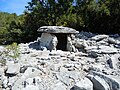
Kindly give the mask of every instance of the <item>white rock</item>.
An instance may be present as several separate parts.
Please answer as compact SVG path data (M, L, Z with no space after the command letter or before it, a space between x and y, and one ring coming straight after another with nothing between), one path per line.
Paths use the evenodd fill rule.
M43 71L41 71L36 68L32 67L28 67L24 74L25 77L28 78L37 76Z
M73 51L73 47L71 38L68 36L67 39L67 50L72 52Z
M54 35L52 35L52 39L49 44L48 49L51 50L49 51L56 50L56 47L58 43L57 37Z
M87 52L91 52L91 51L101 54L113 54L118 53L118 50L116 48L108 46L97 46L99 47L95 46L93 47L88 47L86 48Z
M15 82L18 78L19 77L14 76L16 77L9 77L8 85L9 85L13 86Z
M0 75L4 75L4 73L5 69L2 67L0 67Z
M25 80L28 85L30 85L34 84L35 85L39 85L37 84L41 82L41 78L39 76L35 76L37 77L28 78Z
M51 34L46 33L42 33L40 41L40 45L46 47L48 47L50 43L50 42L52 39L53 38Z
M83 78L83 73L75 71L65 71L63 70L57 74L57 78L61 81L64 82L65 85L70 86L74 85L75 83L76 82L82 78Z
M46 33L42 33L40 41L40 46L48 48L50 50L56 50L56 48L58 41L56 36L54 35L53 35Z
M65 85L61 82L60 82L56 83L56 84L52 86L50 90L67 90Z
M8 78L6 76L2 75L1 78L2 83L4 88L6 88L8 85Z
M103 53L107 54L111 54L109 53L113 54L118 52L116 48L111 47L107 46L99 46L100 51L99 49L100 53L101 53L105 54Z
M12 63L10 62L7 64L8 68L6 73L9 74L14 74L14 75L19 73L20 69L20 64L18 63Z
M2 46L0 46L0 52L3 52L4 51L4 47Z
M31 79L35 78L35 77L38 77L43 72L39 70L37 68L34 68L34 67L28 67L27 70L25 72L21 77L19 77L19 79L15 82L14 86L12 87L12 90L19 90L20 89L21 90L21 88L23 88L24 86L27 86L26 84L25 85L23 85L24 82L26 82L26 79L31 84L32 81ZM28 78L30 78L29 80ZM29 87L27 87L28 89ZM35 83L36 84L37 82ZM27 79L28 79L28 80ZM36 79L35 79L36 80Z
M24 88L19 90L40 90L39 87L40 86L29 85Z

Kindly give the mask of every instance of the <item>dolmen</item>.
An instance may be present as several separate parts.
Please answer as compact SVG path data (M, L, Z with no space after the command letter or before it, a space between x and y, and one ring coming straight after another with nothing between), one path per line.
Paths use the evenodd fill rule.
M72 42L72 38L73 40L72 36L75 36L72 34L75 34L80 33L74 29L66 27L60 26L43 26L41 27L37 30L38 32L42 33L41 37L39 41L39 44L40 48L46 47L47 49L51 51L53 50L57 50L70 51L75 51L75 48Z

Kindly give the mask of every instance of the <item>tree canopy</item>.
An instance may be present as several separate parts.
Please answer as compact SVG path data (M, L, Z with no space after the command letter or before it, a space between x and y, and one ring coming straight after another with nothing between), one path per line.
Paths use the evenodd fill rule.
M41 26L50 25L61 26L65 26L73 28L79 31L83 30L92 32L97 33L113 34L116 33L120 34L120 0L31 0L26 7L26 10L23 15L18 16L14 13L15 14L3 13L5 12L0 12L0 44L2 44L6 41L7 42L19 42L17 43L24 42L28 42L32 40L34 40L40 35L37 31L37 29Z

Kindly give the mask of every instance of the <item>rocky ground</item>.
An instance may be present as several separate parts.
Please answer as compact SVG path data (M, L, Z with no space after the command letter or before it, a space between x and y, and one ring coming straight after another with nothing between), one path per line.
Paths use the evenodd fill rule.
M45 50L47 49L42 50L38 50L30 48L29 47L30 43L22 44L19 45L20 49L20 56L17 60L7 59L4 65L1 62L0 71L0 90L120 90L120 36L116 34L117 35L99 35L86 32L80 32L79 34L75 35L74 44L77 50L76 52L60 51L62 50L53 51ZM4 47L0 47L0 52L4 52ZM1 54L0 59L1 60L6 57L2 56Z

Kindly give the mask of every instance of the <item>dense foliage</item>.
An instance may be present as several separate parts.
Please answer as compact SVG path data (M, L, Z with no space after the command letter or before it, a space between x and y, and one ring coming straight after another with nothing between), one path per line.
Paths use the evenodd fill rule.
M49 25L55 25L66 26L71 27L79 31L83 30L98 33L102 33L111 34L116 33L120 34L120 0L31 0L31 2L28 2L28 6L26 6L26 10L27 9L24 14L24 15L17 16L16 14L3 13L2 11L0 14L0 43L9 42L27 42L36 39L39 35L37 31L37 30L40 26Z
M14 14L4 13L6 12L0 12L0 44L8 44L14 42L20 42L22 40L22 36L24 29L21 27L23 27L22 24L23 26L22 22L23 24L23 19L24 19L22 15L21 16L17 16L14 12Z

